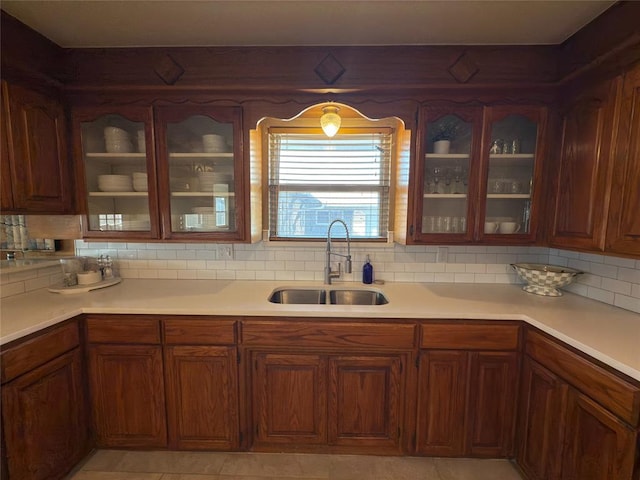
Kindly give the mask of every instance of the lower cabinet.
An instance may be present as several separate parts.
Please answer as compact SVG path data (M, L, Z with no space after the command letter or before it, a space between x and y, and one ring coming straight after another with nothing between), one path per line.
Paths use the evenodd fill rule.
M433 456L506 457L512 455L519 363L520 325L516 322L501 322L463 321L424 321L420 326L420 347L417 389L416 453Z
M8 382L2 384L3 470L2 478L14 480L51 480L63 478L90 449L89 429L86 414L83 378L83 358L79 345L77 322L73 322L2 352L2 378Z
M557 376L526 356L523 363L522 380L521 403L519 415L517 455L517 461L520 466L528 475L531 480L555 480L560 478L562 442L568 385Z
M568 394L566 425L562 467L562 479L573 480L632 480L635 458L634 446L637 440L637 432L589 398L574 389L570 389Z
M419 366L416 450L420 454L438 456L504 457L511 455L516 396L518 357L516 352L475 352L443 350L421 352Z
M235 347L199 345L200 346L167 346L164 353L166 373L167 413L169 432L169 448L181 450L233 450L239 447L237 351Z
M405 393L403 369L402 364L407 361L402 354L378 355L340 355L324 353L255 352L252 356L254 370L252 385L253 398L254 448L271 447L285 444L292 448L301 445L323 445L382 452L399 452L401 448L401 426Z
M242 342L249 361L246 368L252 448L265 451L290 450L356 453L398 454L408 451L404 426L409 396L407 366L415 340L415 325L408 323L386 323L325 320L292 319L279 321L246 320L242 326Z
M167 447L167 440L163 375L162 352L161 346L139 345L91 345L89 349L89 374L96 440L99 447Z
M89 343L89 375L94 425L98 447L169 448L179 450L235 450L239 448L238 379L236 336L236 321L216 318L170 317L131 315L90 315L87 319L87 339Z
M634 466L638 460L638 417L640 413L640 388L606 371L538 333L528 333L523 370L523 380L519 412L517 463L530 480L634 480Z
M322 355L277 353L273 352L258 352L253 355L252 396L253 406L254 446L283 444L292 445L322 445L327 443L327 404L328 400L327 357Z
M166 413L162 348L160 344L160 321L156 319L122 315L92 315L87 318L87 331L89 363L88 371L94 427L98 447L167 447Z
M400 354L389 355L345 355L329 357L328 438L330 444L340 446L383 448L398 451L401 445L401 426L403 403L406 396L404 385L403 365L407 360Z
M62 479L92 446L86 405L90 404L96 447L201 450L309 451L371 454L488 457L513 457L514 453L518 464L529 480L639 480L640 383L601 366L531 326L522 335L520 322L466 321L377 322L373 321L288 319L280 320L239 318L93 314L86 317L89 401L85 401L84 358L77 321L68 322L22 342L8 344L1 353L2 407L2 476L14 480Z

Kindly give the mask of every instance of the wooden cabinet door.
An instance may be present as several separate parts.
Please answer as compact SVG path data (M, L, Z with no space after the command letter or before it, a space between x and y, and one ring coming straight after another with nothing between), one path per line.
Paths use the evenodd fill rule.
M13 148L11 159L14 208L20 212L51 214L72 213L74 188L71 182L71 172L67 156L65 119L63 105L57 100L19 86L5 84L2 86L8 90L5 94L9 105L10 136Z
M244 173L242 147L242 110L237 107L216 107L192 104L188 105L160 105L154 109L159 188L159 201L162 224L162 237L174 240L204 240L243 241L246 235L245 206ZM223 144L210 145L208 140L214 140Z
M519 410L519 421L517 437L517 461L519 465L531 480L560 480L560 464L562 457L562 432L566 407L566 397L568 385L550 371L528 358L525 358L522 372L521 395Z
M6 97L6 92L5 83L3 80L0 90L0 108L1 110L0 121L0 209L4 212L10 212L14 209L12 189L12 182L11 153L12 146L10 145L9 134L10 130L8 125L9 121L8 117L9 109Z
M167 346L165 352L167 407L170 447L176 449L234 450L238 447L239 430L238 419L238 394L236 348L232 347L192 346Z
M637 432L587 397L570 388L568 396L568 403L562 469L562 480L631 480L633 474L635 450Z
M425 106L420 109L417 145L418 151L417 161L411 163L410 182L411 195L408 200L409 221L408 242L416 244L429 243L435 244L472 242L478 201L479 156L482 127L482 109L478 107L450 106ZM446 153L436 153L434 139L446 139L451 137L450 147Z
M73 155L76 162L75 171L81 209L83 215L83 238L130 240L140 240L159 239L160 233L157 194L157 178L153 126L153 111L151 106L107 104L107 105L74 106L72 112Z
M161 346L131 345L90 345L89 350L89 374L95 427L98 447L167 447L162 356Z
M536 242L539 232L538 226L542 216L543 184L542 180L543 162L547 155L548 146L545 142L547 129L548 113L545 107L521 105L505 105L485 107L480 170L481 180L476 231L476 237L486 243L503 244L523 244Z
M459 456L463 454L464 448L465 415L468 378L468 353L461 351L425 351L420 353L418 393L417 434L416 452L421 454L439 456Z
M605 82L586 91L565 108L562 117L562 141L556 181L555 204L550 239L551 246L568 247L592 250L603 250L604 246L611 165L611 148L617 99L620 89L620 79L616 78Z
M322 355L261 353L256 353L253 359L252 385L253 389L253 404L254 446L280 444L294 445L299 444L327 444L327 357Z
M475 352L470 354L470 391L468 399L468 407L467 444L466 453L475 456L504 457L511 456L514 432L515 408L517 396L516 391L518 368L518 361L516 352Z
M89 438L82 383L82 359L80 350L77 348L31 371L4 385L2 389L4 440L9 476L13 480L49 480L63 478L86 453L89 447Z
M609 211L606 250L611 252L635 255L640 255L640 198L640 65L638 65L624 76L618 136L614 160L614 166Z
M367 356L348 356L330 357L329 365L328 443L332 445L365 447L374 448L379 447L389 452L399 452L403 411L404 387L402 359L399 355L391 356L365 355Z

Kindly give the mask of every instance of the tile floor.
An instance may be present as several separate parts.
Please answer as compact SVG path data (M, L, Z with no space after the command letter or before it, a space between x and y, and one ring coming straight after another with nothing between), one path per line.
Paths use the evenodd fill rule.
M152 452L105 450L97 450L66 480L518 480L522 478L507 460L492 460L404 457L305 454L182 452Z

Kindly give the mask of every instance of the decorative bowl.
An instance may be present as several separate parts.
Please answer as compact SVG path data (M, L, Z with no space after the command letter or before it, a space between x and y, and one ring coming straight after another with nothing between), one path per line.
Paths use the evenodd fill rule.
M562 296L562 292L557 289L573 282L576 276L584 272L567 267L543 264L523 263L510 264L516 271L520 278L528 284L522 288L526 292L544 296Z

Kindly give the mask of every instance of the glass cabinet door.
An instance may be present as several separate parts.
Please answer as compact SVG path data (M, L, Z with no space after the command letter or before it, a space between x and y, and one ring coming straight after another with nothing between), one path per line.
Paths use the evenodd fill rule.
M155 198L155 170L153 160L152 144L149 140L152 116L151 109L124 107L121 112L116 109L84 108L74 110L74 133L80 135L76 145L76 158L82 158L82 183L86 197L86 220L83 225L85 237L125 238L154 238L158 237L157 204L151 199Z
M488 150L486 154L486 191L484 213L484 222L481 229L482 236L489 239L496 235L504 239L529 240L535 231L533 219L534 209L533 195L535 190L541 162L538 161L540 141L544 125L542 113L542 109L532 109L513 107L489 108L489 124L487 130L489 137L485 138L484 147Z
M480 123L479 110L472 109L453 111L425 109L422 116L424 137L422 143L418 172L420 196L421 200L416 217L417 231L415 237L421 242L448 243L460 242L471 239L475 203L468 200L478 193L474 181L477 176L474 166L478 164L473 159L473 154L476 149L474 143L479 140L478 127Z
M165 236L173 238L205 236L214 236L218 239L237 239L239 234L238 219L236 213L238 208L239 182L238 174L241 169L241 161L236 162L240 131L240 110L233 108L212 109L193 107L164 107L157 110L160 157L159 169L161 177L160 183L169 187L161 196L162 211L170 213L163 219Z

